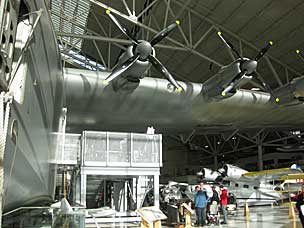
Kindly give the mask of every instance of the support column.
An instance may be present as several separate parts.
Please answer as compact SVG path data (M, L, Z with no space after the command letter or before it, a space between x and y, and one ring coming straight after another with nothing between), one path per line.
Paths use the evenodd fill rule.
M158 208L159 208L159 175L157 174L158 175L154 175L153 181L154 187L154 206Z
M141 196L141 192L142 194L141 189L141 185L142 181L141 180L141 176L139 176L137 177L136 192L136 199L137 197L136 202L136 207L138 210L141 206L141 198L142 200Z
M278 158L274 158L274 168L278 168Z
M263 151L262 144L258 144L258 165L259 171L263 170Z
M218 155L216 154L214 154L214 170L218 170Z
M87 175L85 174L81 174L81 186L80 190L81 190L80 196L81 200L81 205L85 206L86 208L86 193L87 179Z
M124 202L123 211L127 211L128 209L128 194L129 196L128 191L128 180L126 180L124 184L124 197L123 195L124 199Z
M81 194L80 196L81 190L81 176L79 175L78 174L75 178L75 186L73 196L74 197L73 201L79 204L81 204Z

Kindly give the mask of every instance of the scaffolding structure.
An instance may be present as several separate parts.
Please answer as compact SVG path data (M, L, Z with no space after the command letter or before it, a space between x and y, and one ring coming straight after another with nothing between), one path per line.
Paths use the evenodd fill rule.
M156 134L148 134L109 132L85 131L81 134L53 134L57 137L58 147L49 160L58 165L58 172L57 185L64 186L60 183L67 183L67 189L61 189L62 194L67 191L71 201L90 208L95 207L108 206L119 212L133 211L147 204L159 207L159 182L160 168L162 165L162 135ZM147 195L152 195L153 202L147 202ZM65 176L69 179L64 181Z

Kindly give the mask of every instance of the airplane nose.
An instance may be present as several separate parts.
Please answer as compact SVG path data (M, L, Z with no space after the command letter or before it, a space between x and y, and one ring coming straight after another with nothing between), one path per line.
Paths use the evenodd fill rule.
M244 73L246 70L246 75L250 75L251 74L256 70L257 66L257 61L253 60L247 60L249 61L242 62L241 65L241 69Z
M152 47L150 43L146 41L142 41L136 46L135 53L138 54L139 54L140 58L138 59L142 60L146 60L148 57L152 52Z

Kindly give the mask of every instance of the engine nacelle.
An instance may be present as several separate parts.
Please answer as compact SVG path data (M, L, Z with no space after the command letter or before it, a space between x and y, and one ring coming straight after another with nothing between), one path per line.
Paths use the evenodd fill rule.
M218 182L222 181L222 177L220 173L207 168L203 168L201 171L201 173L198 173L199 177L200 175L202 180L211 181L218 181Z
M229 164L225 164L221 170L219 172L221 173L222 177L226 177L230 179L236 179L236 180L240 178L243 174L249 172L239 167Z
M205 82L203 84L203 94L205 98L210 99L221 99L226 98L235 94L235 90L230 91L224 98L221 94L224 88L225 89L230 84L232 80L240 71L240 63L238 62L234 62L226 66L223 66L219 71L219 72Z
M147 70L151 67L151 63L147 60L141 61L142 60L137 60L135 64L123 73L124 76L130 79L137 80L138 80L144 77ZM120 56L118 61L118 65L122 65L126 60L133 56L134 56L134 48L133 46L129 46L124 53ZM152 55L155 56L155 51L153 47L152 51Z
M278 103L290 105L295 104L303 103L304 101L304 76L301 77L297 78L296 78L286 85L278 89L274 90L274 95L280 99L280 102Z

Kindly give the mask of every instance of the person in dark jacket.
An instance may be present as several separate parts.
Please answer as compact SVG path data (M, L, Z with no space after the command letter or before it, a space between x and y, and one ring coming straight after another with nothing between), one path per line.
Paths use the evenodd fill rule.
M297 198L296 207L299 213L299 217L303 228L304 228L304 217L303 213L304 211L304 189L302 186L302 192L299 193ZM303 210L302 212L301 205L303 209Z
M216 190L215 186L212 186L213 195L210 200L211 204L214 200L215 201L219 204L220 198L219 200L218 192Z
M206 208L207 202L208 196L207 198L206 190L204 187L204 183L200 183L200 188L198 192L196 193L195 200L195 207L197 218L197 222L195 223L199 226L203 226L206 225Z

